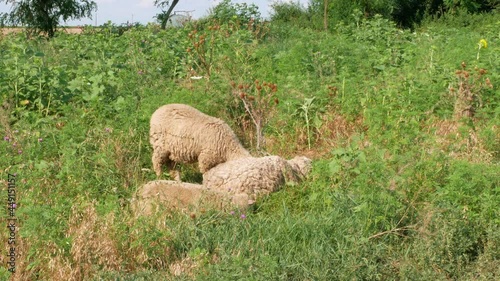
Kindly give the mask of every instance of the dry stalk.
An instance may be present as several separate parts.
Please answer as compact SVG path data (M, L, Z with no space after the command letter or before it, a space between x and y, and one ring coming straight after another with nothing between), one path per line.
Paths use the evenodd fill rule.
M261 150L265 145L265 139L263 133L263 128L267 123L275 105L279 103L278 99L274 97L277 90L277 85L272 83L265 82L261 83L256 79L253 87L248 84L245 85L241 84L236 87L236 84L232 83L233 90L232 94L242 102L246 112L254 125L256 134L256 149ZM248 93L253 89L253 94Z
M450 86L449 91L455 96L454 115L454 120L460 120L463 118L472 119L476 112L477 108L482 107L481 91L486 87L493 88L493 86L488 78L483 80L482 78L488 72L484 69L475 68L476 74L474 75L467 71L465 62L461 63L462 70L457 70L455 73L458 79L458 88L456 89Z

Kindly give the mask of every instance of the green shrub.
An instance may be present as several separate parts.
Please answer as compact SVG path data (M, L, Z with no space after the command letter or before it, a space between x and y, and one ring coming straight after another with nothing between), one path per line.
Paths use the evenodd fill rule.
M221 23L239 22L242 25L246 25L251 22L257 22L261 20L260 11L259 13L258 7L254 4L249 5L245 3L234 3L230 0L223 0L223 1L210 10L209 18L215 19Z

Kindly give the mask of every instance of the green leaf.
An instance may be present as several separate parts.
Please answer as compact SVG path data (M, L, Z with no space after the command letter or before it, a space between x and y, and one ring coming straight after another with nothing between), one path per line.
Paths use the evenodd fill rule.
M335 160L334 160L330 162L328 166L329 167L330 175L333 175L339 173L341 170L341 165Z
M360 151L357 157L358 159L361 163L365 163L367 162L366 160L366 156L364 152L362 151Z
M92 98L97 98L98 96L99 95L103 93L105 88L103 85L99 85L93 84L92 87L91 91L92 93Z
M339 148L335 149L332 153L334 155L338 156L343 155L347 153L347 150L343 148Z
M41 171L45 170L49 167L49 163L47 161L43 160L42 159L39 163L35 164L35 168L39 171Z
M365 210L365 208L366 210L368 206L367 202L363 202L363 203L353 208L353 211L357 213L357 212L361 212Z
M68 84L67 88L73 93L78 89L80 89L80 88L83 83L84 82L80 79L82 78L76 78L68 82Z
M122 110L125 103L125 99L121 96L119 96L115 102L114 104L114 108L115 110L120 111Z
M314 127L318 129L319 128L322 126L323 122L319 116L317 115L315 115L314 118L313 123Z

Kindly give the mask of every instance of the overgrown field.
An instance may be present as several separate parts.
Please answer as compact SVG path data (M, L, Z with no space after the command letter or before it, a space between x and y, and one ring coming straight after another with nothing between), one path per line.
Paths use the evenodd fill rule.
M500 15L463 16L427 23L414 31L400 29L381 17L340 25L328 33L279 24L196 22L182 29L157 30L154 26L132 28L122 34L115 29L86 30L81 34L61 34L52 40L28 39L20 33L0 36L0 135L1 201L8 202L8 174L15 175L15 232L7 228L12 209L2 208L0 279L33 280L499 280L500 274ZM286 187L257 202L253 209L243 214L207 210L195 214L167 213L135 218L129 204L139 186L154 178L148 134L150 116L158 106L169 103L185 103L227 121L253 155L308 156L314 159L312 173L303 184ZM195 166L183 165L183 182L201 182ZM15 274L9 271L9 241L15 241ZM257 150L258 131L251 117L262 119L263 138ZM252 117L244 109L243 99L254 109Z

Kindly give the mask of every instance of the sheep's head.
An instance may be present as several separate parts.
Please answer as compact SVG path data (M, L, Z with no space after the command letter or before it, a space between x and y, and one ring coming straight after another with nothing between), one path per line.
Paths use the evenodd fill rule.
M288 163L301 179L306 177L308 175L312 168L312 160L304 156L297 156L292 159L286 161L288 162Z
M241 193L233 195L231 201L234 206L241 210L244 210L249 209L247 208L255 203L255 200L251 199L251 198L248 194L244 193Z

